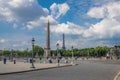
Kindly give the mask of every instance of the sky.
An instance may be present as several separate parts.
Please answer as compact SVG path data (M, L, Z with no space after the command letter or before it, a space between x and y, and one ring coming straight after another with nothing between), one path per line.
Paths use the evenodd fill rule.
M51 49L56 49L56 45L58 42L61 49L62 45L62 35L64 32L65 36L65 43L66 49L71 49L71 45L75 48L87 48L99 46L107 46L111 47L115 45L120 45L120 0L0 0L0 50L7 49L5 50L11 49L15 49L24 50L28 48L31 49L32 42L31 41L34 36L35 40L35 45L38 45L44 48L46 47L46 29L48 19L50 22L50 37Z

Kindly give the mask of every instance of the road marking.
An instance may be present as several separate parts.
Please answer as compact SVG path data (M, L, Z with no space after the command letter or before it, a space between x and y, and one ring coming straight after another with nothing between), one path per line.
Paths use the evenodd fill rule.
M113 80L118 80L118 79L120 76L120 71L119 71L116 76L115 76Z

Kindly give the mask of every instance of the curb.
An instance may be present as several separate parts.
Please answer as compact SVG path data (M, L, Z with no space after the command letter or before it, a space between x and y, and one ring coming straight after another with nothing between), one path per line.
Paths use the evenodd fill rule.
M46 68L34 69L23 71L10 72L4 73L0 73L0 75L4 75L11 74L22 73L34 71L41 70L49 69L58 68L65 67L72 66L74 65L63 65L65 66L60 66L50 67Z

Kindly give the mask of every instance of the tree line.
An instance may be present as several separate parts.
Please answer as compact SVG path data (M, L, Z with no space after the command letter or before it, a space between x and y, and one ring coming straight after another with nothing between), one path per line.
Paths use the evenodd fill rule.
M56 51L57 52L59 53L63 56L67 56L71 57L73 52L74 56L77 56L82 57L80 56L85 57L89 56L90 58L90 56L93 57L99 57L106 56L106 55L110 50L110 48L106 46L98 46L94 48L87 48L81 49L75 48L72 50L65 50L59 49L58 51L54 50L51 51L51 53L57 55Z
M66 50L60 49L55 50L51 50L51 56L58 56L58 54L61 56L67 56L71 57L73 52L74 56L85 57L89 56L90 57L99 57L106 56L106 55L110 50L110 48L106 46L98 46L94 48L87 48L81 49L75 48ZM15 56L18 56L23 57L27 56L31 57L32 55L32 50L25 49L27 50L6 50L2 51L0 55L6 56L10 56L11 54ZM43 55L44 57L44 49L41 47L37 45L35 45L34 48L34 56L37 55L42 57Z

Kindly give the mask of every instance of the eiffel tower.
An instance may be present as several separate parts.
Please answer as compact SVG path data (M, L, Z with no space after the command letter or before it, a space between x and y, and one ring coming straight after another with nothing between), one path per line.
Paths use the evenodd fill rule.
M63 32L63 40L62 49L65 50L65 36Z

